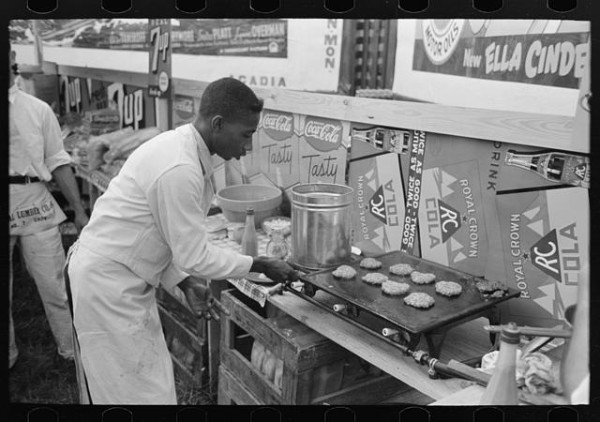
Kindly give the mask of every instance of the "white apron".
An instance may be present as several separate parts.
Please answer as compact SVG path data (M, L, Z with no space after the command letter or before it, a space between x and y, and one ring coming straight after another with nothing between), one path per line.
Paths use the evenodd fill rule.
M9 184L9 224L11 236L17 236L28 235L41 232L57 226L67 218L52 195L46 187L44 183L38 182L39 183L21 184Z
M172 362L163 333L155 298L155 288L134 274L121 264L97 254L76 242L71 252L68 266L74 310L74 324L79 344L79 355L93 404L177 404ZM85 383L80 382L80 394L84 393Z

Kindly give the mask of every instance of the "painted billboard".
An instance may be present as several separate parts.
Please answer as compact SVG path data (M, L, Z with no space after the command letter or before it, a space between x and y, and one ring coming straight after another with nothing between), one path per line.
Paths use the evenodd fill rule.
M591 26L589 21L529 19L409 19L398 21L398 28L393 90L398 95L423 101L461 107L568 116L574 116L577 105L579 86L585 70L585 63L590 52ZM583 152L590 150L586 146L576 149Z
M228 76L238 79L252 87L271 88L283 88L307 91L334 92L338 91L341 62L343 19L171 19L172 77L205 82ZM41 20L44 59L61 65L119 70L146 74L148 70L148 50L149 46L148 19L68 19L66 20ZM13 21L11 27L11 37L15 39L15 50L25 63L32 63L35 59L35 52L27 28L27 21Z

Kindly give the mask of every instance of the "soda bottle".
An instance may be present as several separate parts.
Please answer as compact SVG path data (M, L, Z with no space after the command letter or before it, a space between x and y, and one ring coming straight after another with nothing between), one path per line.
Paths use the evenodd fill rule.
M241 248L242 254L247 255L254 257L258 255L258 239L257 237L254 219L254 209L250 206L246 211L246 219L244 231L241 242Z
M535 173L547 180L558 183L563 183L585 188L589 188L591 175L590 170L590 159L586 156L556 152L532 153L525 153L509 150L506 155L505 162L508 165L518 167Z

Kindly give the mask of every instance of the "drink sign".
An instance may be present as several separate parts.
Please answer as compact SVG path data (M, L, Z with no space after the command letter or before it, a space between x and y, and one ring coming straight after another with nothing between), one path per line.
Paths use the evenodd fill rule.
M294 119L292 114L272 111L265 111L262 117L261 126L272 140L282 141L291 138L294 132Z
M340 121L331 120L314 117L307 117L304 128L304 136L307 142L314 148L319 151L324 152L336 150L340 147L342 139L342 125Z
M170 94L171 66L171 49L170 44L171 26L170 19L149 19L148 32L149 45L150 49L149 53L149 83L148 90L150 96L165 98Z
M288 113L271 110L265 110L262 115L257 136L260 161L260 171L278 185L287 188L297 183L313 183L320 182L345 184L345 175L347 155L347 149L343 140L349 136L349 123L330 119Z

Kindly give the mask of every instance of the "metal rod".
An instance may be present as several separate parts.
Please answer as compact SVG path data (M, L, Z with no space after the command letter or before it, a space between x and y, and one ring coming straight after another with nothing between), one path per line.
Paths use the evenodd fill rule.
M526 335L542 337L569 338L571 337L571 330L530 327L523 326L518 328L521 335ZM502 325L487 325L483 327L486 331L494 333L501 333L502 329Z

